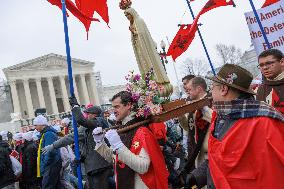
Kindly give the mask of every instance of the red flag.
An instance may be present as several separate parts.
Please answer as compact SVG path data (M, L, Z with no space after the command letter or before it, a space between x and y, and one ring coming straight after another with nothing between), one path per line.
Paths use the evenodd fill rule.
M94 12L96 11L107 24L109 23L108 8L107 4L107 0L75 0L75 2L80 11L84 13L86 15L90 17L93 17ZM83 23L85 26L87 33L87 39L88 37L88 33L91 23L91 21L89 20L84 20Z
M224 6L233 5L235 8L235 5L233 1L234 0L209 0L202 9L197 16L194 21L192 25L191 30L190 32L194 31L198 24L198 19L199 21L200 16L209 11L216 8Z
M170 46L167 53L167 56L172 56L173 60L175 61L176 58L179 57L182 53L186 51L193 40L195 36L195 31L191 33L189 33L190 29L191 29L191 25L182 25L177 33ZM191 34L193 35L190 35Z
M209 0L202 9L197 16L191 26L185 29L183 28L185 27L180 28L179 32L176 35L172 43L171 44L167 54L167 56L172 56L174 60L184 52L186 51L193 40L196 32L198 28L198 21L201 15L215 8L217 8L223 6L231 5L235 6L233 0Z
M71 0L66 0L66 8L76 17L84 24L87 34L88 34L89 29L91 21L98 21L99 23L99 20L95 18L93 18L93 15L88 14L90 15L85 14L85 12L80 11L76 6ZM61 0L48 0L50 3L57 6L58 6L61 10L62 6Z
M75 0L76 4L80 11L89 16L93 16L94 11L96 11L108 25L109 21L109 17L108 12L107 0Z
M262 8L266 7L277 2L279 2L279 0L266 0L264 4L263 3Z
M235 6L234 2L232 1L234 0L209 0L202 9L198 15L195 20L198 20L201 15L215 8L217 8L223 6L231 5Z

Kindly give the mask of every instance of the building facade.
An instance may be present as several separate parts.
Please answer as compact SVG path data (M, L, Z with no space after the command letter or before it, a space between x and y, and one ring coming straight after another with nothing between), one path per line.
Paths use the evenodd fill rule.
M256 52L253 46L251 45L249 49L245 51L242 57L241 58L241 63L238 65L246 69L252 73L254 77L254 78L260 74L260 70L257 68L258 62L258 57Z
M27 61L4 69L3 70L10 88L13 108L13 116L22 119L28 119L33 118L35 109L42 108L46 108L47 114L50 115L55 115L64 112L70 111L70 106L68 100L70 95L69 88L69 82L68 82L66 57L55 54L50 54ZM77 98L80 104L88 104L90 103L100 105L100 101L98 96L96 80L96 74L92 71L96 63L78 59L72 59L74 91Z
M126 85L116 85L114 86L103 86L102 91L103 96L102 99L103 104L109 104L112 97L116 94L121 91L125 91L126 89Z

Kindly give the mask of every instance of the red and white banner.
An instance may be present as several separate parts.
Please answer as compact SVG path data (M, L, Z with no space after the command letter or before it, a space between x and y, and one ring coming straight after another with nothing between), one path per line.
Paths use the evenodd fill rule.
M275 49L278 49L284 52L284 0L280 0L280 1L264 8L257 10L258 14L271 47ZM263 51L268 49L268 46L266 44L261 31L258 24L255 16L253 12L246 12L245 15L249 30L252 42L258 55Z

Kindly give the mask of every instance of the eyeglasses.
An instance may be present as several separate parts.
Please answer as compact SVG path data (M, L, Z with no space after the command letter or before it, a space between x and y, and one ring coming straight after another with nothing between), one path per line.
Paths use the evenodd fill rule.
M257 67L259 69L263 69L265 67L271 67L272 66L277 62L279 61L277 60L273 61L268 61L264 63L259 64Z

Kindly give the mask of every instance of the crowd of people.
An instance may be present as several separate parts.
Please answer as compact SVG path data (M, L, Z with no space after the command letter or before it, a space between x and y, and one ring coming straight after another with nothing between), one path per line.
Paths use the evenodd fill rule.
M111 100L113 113L105 112L98 106L88 106L83 111L75 97L70 97L69 101L74 119L78 125L78 135L80 159L75 158L74 151L74 135L70 119L65 118L58 124L52 124L42 115L37 116L33 121L34 128L27 132L12 134L6 131L0 131L0 188L7 189L19 188L24 189L59 189L64 188L69 189L78 188L77 166L81 164L84 188L95 189L188 189L193 187L198 188L218 189L261 188L283 188L284 170L284 94L284 57L282 52L275 49L262 52L258 59L258 66L263 77L262 82L252 88L253 76L249 71L237 65L225 64L215 76L206 78L192 75L185 76L182 80L187 97L188 102L208 98L213 98L211 104L180 117L169 120L164 123L152 123L143 118L135 116L135 103L130 92L122 91L114 95Z

